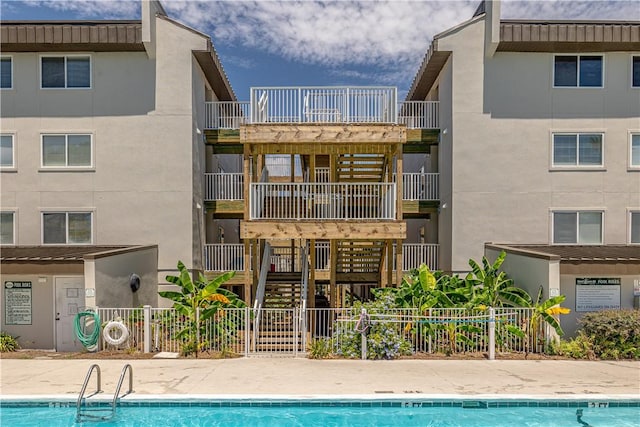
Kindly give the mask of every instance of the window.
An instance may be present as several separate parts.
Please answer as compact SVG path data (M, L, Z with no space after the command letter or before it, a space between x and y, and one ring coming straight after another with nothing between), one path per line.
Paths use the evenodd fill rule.
M12 57L0 57L0 89L12 89L13 85L13 76Z
M603 229L602 225L603 213L598 211L568 211L564 212L553 212L553 244L602 244L602 233Z
M42 135L42 167L83 168L92 167L92 137L88 134L77 134L59 135Z
M632 59L632 87L635 87L640 88L640 56L633 56Z
M554 56L554 87L603 87L603 56L597 56L577 55L565 56Z
M14 245L14 212L0 212L0 244L5 245Z
M9 134L2 134L0 137L0 168L15 168L14 156L14 152L13 135Z
M41 57L41 88L91 88L91 62L89 56L52 56L50 57Z
M42 214L43 234L43 244L92 244L92 212L46 212Z
M632 133L630 136L630 167L635 168L640 168L640 133Z
M630 243L635 244L640 244L640 211L631 211L630 214Z
M603 166L603 134L583 134L553 134L553 167L570 167L574 166L587 167L599 167Z

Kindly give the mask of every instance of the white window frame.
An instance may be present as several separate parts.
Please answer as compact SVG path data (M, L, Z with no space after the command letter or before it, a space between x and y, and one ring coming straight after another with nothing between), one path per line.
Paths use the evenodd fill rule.
M82 54L44 54L40 55L39 60L39 86L41 90L87 90L93 88L93 60L92 55L88 53ZM85 57L89 59L89 87L67 87L67 76L68 78L67 69L67 59L73 57ZM64 87L43 87L42 60L44 58L53 58L53 57L57 58L61 57L65 59L64 64L64 73L65 83Z
M40 217L41 231L40 240L44 246L54 246L58 245L69 246L86 246L93 245L95 229L95 209L40 209ZM91 238L89 243L69 243L69 214L79 214L77 213L83 214L90 213L91 222L90 226L91 228L90 232ZM65 243L44 243L44 214L56 214L65 213Z
M627 230L628 228L627 236L628 244L633 245L640 245L640 241L638 242L632 242L632 214L639 214L640 216L640 207L638 208L631 208L627 209Z
M550 160L550 166L552 170L561 170L565 171L570 170L605 170L605 132L597 130L595 131L583 131L579 132L573 131L551 131ZM579 139L580 135L601 135L601 156L602 160L600 165L589 164L587 165L581 165L579 162ZM575 136L576 142L576 165L555 164L555 135L571 135Z
M6 214L4 213L11 213L13 217L13 225L12 223L13 231L13 241L10 243L2 243L0 240L0 246L14 246L16 245L17 237L16 232L17 234L17 209L4 209L0 211L0 213Z
M640 171L640 164L633 164L632 161L633 161L632 156L632 149L633 137L634 135L638 136L639 139L640 137L640 130L636 131L631 131L629 132L628 143L628 169L632 171Z
M640 65L640 55L631 55L630 66L630 84L631 88L636 89L640 89L640 85L635 86L633 80L634 62L634 58L638 58L639 60L639 67Z
M11 166L4 166L0 165L0 171L4 171L2 172L9 171L16 171L17 169L16 154L16 134L13 132L2 132L0 135L3 136L11 136L12 146L12 160L13 162Z
M601 53L558 53L553 55L552 62L552 81L551 79L552 88L557 89L603 89L605 86L605 56ZM580 86L580 57L584 56L596 56L601 57L602 61L602 71L601 86ZM556 86L555 81L555 69L556 57L560 56L573 56L577 58L577 77L576 86Z
M40 154L41 160L40 165L41 171L61 170L70 171L81 171L94 170L95 157L94 138L93 132L70 132L66 133L52 132L46 132L40 134ZM68 137L76 135L90 136L90 147L91 151L90 156L90 165L74 166L68 166ZM65 165L53 166L48 166L44 165L44 138L47 136L65 136Z
M10 87L6 88L1 88L0 86L0 90L13 90L14 88L14 65L13 56L11 55L0 55L0 59L10 59L11 63L11 83Z
M550 210L550 239L551 245L558 246L570 246L574 245L595 246L604 245L605 227L605 208L554 208ZM557 213L577 213L576 222L576 242L572 243L556 243L554 240L554 215ZM579 217L581 213L601 213L601 234L599 243L585 243L579 242L580 222Z

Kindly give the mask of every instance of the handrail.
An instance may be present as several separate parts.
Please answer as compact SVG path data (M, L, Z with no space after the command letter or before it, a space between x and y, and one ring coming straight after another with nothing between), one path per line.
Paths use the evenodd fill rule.
M257 343L258 334L259 330L262 306L264 299L267 277L270 265L271 250L271 246L267 241L264 246L264 252L259 275L259 279L254 304L254 341L253 339L254 350Z
M133 378L133 373L131 364L126 364L123 368L117 384L116 390L113 396L112 405L112 414L115 414L117 400L119 399L119 395L122 384L127 370L129 371L129 387L127 392L122 396L125 396L133 392L132 388Z
M94 370L98 371L97 372L97 388L96 392L89 396L91 396L102 392L101 387L101 371L99 365L95 364L92 364L89 369L87 373L82 387L77 400L77 408L76 421L79 422L81 415L80 410L83 398L89 381Z

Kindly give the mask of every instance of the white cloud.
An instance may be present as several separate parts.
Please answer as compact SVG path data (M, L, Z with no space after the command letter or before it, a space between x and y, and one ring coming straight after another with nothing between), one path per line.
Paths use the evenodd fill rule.
M435 1L426 0L352 1L221 1L164 0L162 3L170 16L212 36L214 43L219 46L257 49L288 60L326 67L332 75L365 80L367 75L378 79L375 83L392 84L411 81L434 35L450 27L470 19L480 0ZM502 18L548 19L640 19L640 8L637 1L578 1L556 0L532 1L504 0L502 7ZM56 1L32 1L27 4L70 12L84 18L111 18L130 19L139 18L139 0L118 1L60 0ZM235 55L222 59L243 68L256 66L254 59ZM352 71L364 67L371 68L371 73Z

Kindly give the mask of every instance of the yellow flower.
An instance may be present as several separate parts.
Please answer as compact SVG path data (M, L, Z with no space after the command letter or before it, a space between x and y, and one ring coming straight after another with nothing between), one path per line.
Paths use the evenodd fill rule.
M551 315L566 314L570 313L571 310L568 308L557 306L558 307L553 307L546 310L546 313Z
M482 304L477 307L479 310L483 310L483 311L487 309L487 306L483 304Z
M404 329L405 334L406 333L409 333L411 331L412 327L412 322L408 322Z
M216 301L220 302L224 304L229 304L230 302L230 300L225 296L221 294L214 294L210 296L207 298L211 301Z

